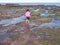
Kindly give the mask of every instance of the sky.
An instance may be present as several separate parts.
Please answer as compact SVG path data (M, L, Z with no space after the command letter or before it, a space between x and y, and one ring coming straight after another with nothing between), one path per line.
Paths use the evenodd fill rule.
M60 0L0 0L0 3L60 3Z

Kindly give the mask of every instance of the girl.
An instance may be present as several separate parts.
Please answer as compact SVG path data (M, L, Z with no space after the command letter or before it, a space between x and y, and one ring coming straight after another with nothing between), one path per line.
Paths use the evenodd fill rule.
M31 16L30 13L29 9L27 9L25 15L27 20L26 21L28 24L29 22L29 20Z

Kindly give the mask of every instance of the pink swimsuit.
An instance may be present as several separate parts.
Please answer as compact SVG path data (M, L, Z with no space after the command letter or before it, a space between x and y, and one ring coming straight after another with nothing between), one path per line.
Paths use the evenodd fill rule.
M25 14L26 17L30 17L30 12L28 10Z

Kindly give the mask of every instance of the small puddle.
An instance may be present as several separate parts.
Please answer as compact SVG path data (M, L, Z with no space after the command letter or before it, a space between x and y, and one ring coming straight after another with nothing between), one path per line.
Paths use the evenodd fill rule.
M45 9L45 13L40 14L39 16L51 16L56 14L49 14L47 9L46 11Z

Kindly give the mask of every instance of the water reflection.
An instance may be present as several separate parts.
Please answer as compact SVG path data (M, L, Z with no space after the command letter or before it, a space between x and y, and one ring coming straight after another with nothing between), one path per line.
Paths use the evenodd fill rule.
M60 28L60 20L52 19L53 20L49 23L45 23L40 25L39 27L42 28Z
M10 36L11 33L3 33L5 34L0 34L0 41L2 41L6 38Z
M8 30L6 33L0 34L0 41L2 41L2 42L7 38L12 38L10 39L17 38L17 36L20 36L21 34L20 30L19 32L20 28L18 31L14 31L16 30L9 32ZM30 27L29 23L26 23L25 25L25 29L26 33L29 32L30 32Z
M25 21L26 17L25 19L25 16L23 16L19 17L10 19L2 20L0 21L0 25L5 26L13 25L23 21Z

